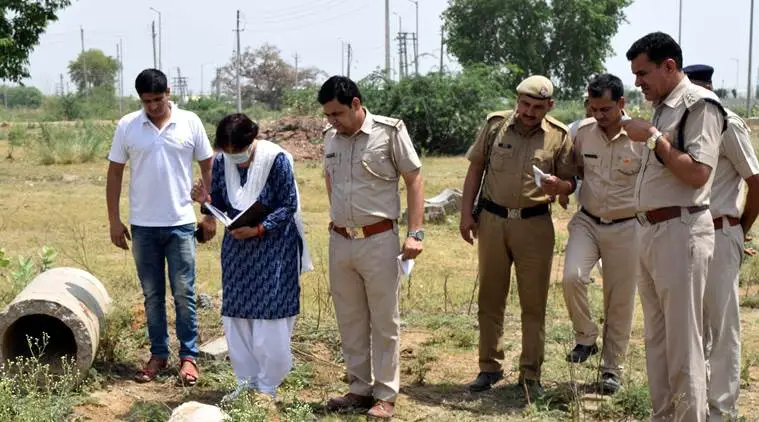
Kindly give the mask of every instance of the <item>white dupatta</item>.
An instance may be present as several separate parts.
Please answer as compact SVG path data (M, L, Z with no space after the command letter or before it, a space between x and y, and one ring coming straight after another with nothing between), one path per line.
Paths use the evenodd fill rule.
M240 176L236 165L225 159L224 164L224 170L227 194L232 207L243 212L257 200L267 180L275 159L279 153L284 153L290 164L294 178L293 182L295 186L297 206L294 218L298 232L302 242L302 249L300 265L300 274L314 269L307 245L301 211L300 198L296 181L294 177L294 161L291 154L276 144L266 140L258 140L254 152L254 157L247 171L247 178L245 186L241 186Z

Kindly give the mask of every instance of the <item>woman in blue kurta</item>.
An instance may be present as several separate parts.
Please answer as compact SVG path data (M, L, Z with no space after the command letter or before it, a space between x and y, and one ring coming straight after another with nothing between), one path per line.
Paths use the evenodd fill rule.
M215 148L224 152L215 156L210 194L199 182L193 189L193 199L204 204L210 198L211 205L233 218L257 200L271 211L257 227L244 227L224 232L221 251L222 283L223 290L222 313L231 362L239 384L234 395L249 388L273 396L292 365L290 342L295 317L299 312L299 276L302 271L311 269L300 216L298 194L293 171L292 157L284 149L268 141L255 140L259 127L243 114L234 114L224 118L217 127Z

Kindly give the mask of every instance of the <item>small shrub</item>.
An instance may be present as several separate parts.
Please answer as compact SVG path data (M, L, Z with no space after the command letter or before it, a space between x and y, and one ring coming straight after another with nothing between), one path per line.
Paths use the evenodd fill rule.
M7 361L0 366L0 420L11 422L55 422L66 420L76 402L78 392L77 388L79 375L76 371L74 361L62 357L60 365L56 364L57 372L48 364L43 364L42 357L49 338L45 333L42 339L27 339L32 356Z
M26 130L23 125L18 124L14 124L8 132L8 140L9 150L7 158L9 159L13 159L13 153L14 149L23 146L27 135Z
M95 125L90 122L85 122L82 129L46 124L41 124L41 134L36 145L41 164L47 165L56 164L71 164L89 162L100 156L107 146L113 133L108 126L101 126Z

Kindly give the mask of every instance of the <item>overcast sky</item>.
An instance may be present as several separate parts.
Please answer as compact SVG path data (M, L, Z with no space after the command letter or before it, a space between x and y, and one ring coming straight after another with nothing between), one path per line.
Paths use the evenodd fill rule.
M163 69L172 77L176 76L178 66L194 94L201 90L201 71L204 92L208 92L216 67L228 62L235 49L235 13L240 8L243 17L241 45L255 47L267 42L280 48L285 59L293 63L297 53L300 66L315 66L333 75L341 70L341 41L351 42L354 58L351 71L352 79L358 79L384 65L384 0L253 0L243 1L221 0L74 0L72 5L61 12L58 20L50 25L31 57L31 78L24 82L37 86L46 93L55 93L61 73L67 83L67 65L81 50L80 27L84 28L85 49L98 48L115 57L117 43L122 39L124 47L125 94L134 96L133 81L141 69L153 66L151 23L158 15L149 8L159 9L162 15L163 45ZM686 0L683 12L682 43L686 64L705 63L715 66L714 84L718 87L735 88L737 71L739 89L745 92L747 82L749 23L749 0ZM670 33L677 40L679 0L635 0L626 11L628 23L623 24L613 40L614 55L606 60L607 71L619 75L626 84L632 85L633 79L624 53L634 40L649 32L659 30ZM441 14L449 0L419 0L420 53L427 53L420 60L420 71L425 72L439 66ZM415 8L411 0L391 0L392 64L397 63L397 45L395 39L401 17L404 32L415 31ZM757 80L759 43L754 42L753 80ZM445 65L456 69L454 57L445 56Z

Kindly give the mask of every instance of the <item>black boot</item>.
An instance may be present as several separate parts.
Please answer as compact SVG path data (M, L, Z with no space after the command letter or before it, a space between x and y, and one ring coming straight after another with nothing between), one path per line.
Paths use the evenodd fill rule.
M480 392L489 390L495 384L503 378L503 371L497 372L480 372L477 377L473 382L469 384L469 390L472 392Z

